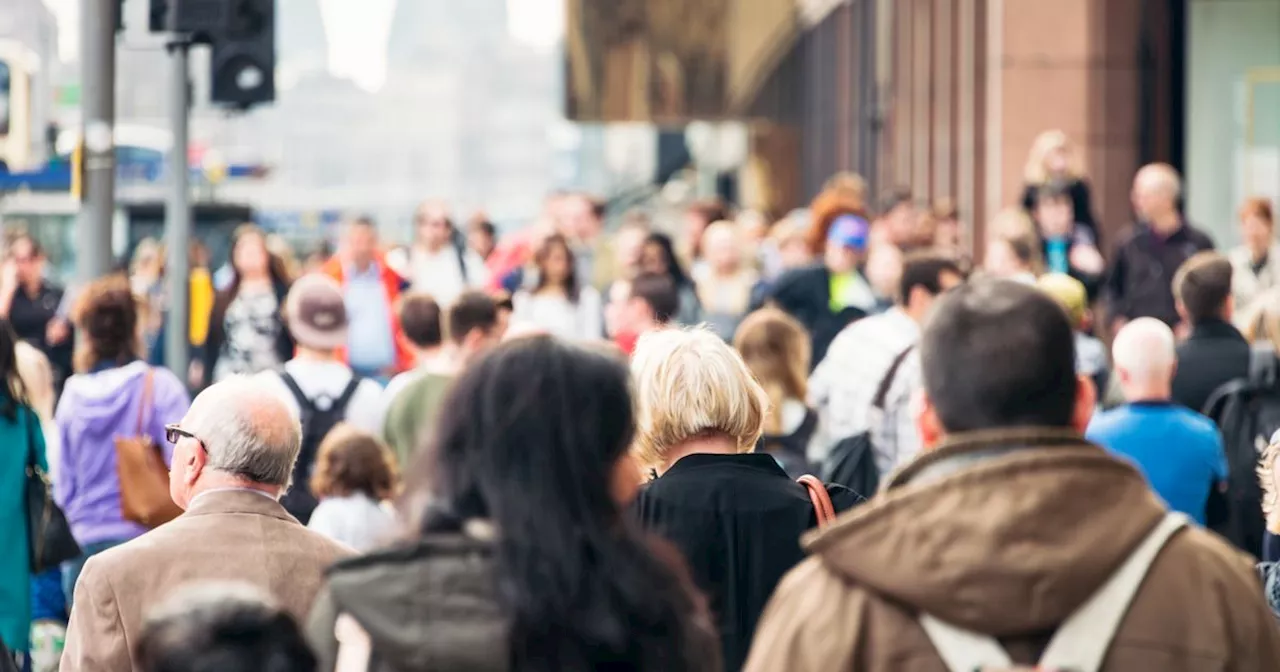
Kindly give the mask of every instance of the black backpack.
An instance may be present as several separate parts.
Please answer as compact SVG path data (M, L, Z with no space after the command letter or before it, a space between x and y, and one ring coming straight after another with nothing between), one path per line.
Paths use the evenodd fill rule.
M345 419L346 409L361 381L355 374L337 399L322 394L313 399L309 399L288 372L281 372L281 378L293 395L299 406L302 431L301 449L293 470L291 487L280 501L287 511L305 525L318 503L310 489L310 480L319 447L332 428Z
M875 462L870 426L867 430L841 440L831 449L823 463L821 473L823 481L848 487L865 499L872 497L878 489L881 476ZM872 401L872 410L883 410L888 392L900 368L914 347L912 344L895 357L880 382Z
M1252 353L1248 378L1234 380L1222 385L1211 395L1202 412L1218 426L1222 434L1228 469L1228 487L1224 503L1220 503L1211 497L1208 518L1209 526L1241 549L1255 556L1261 554L1265 523L1261 508L1262 494L1257 472L1259 461L1273 434L1280 429L1280 363L1273 351L1255 349Z

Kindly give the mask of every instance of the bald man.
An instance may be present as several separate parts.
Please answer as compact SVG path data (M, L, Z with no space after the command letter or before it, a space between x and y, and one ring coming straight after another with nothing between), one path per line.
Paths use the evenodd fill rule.
M129 672L135 668L129 647L141 638L146 611L165 600L177 588L192 581L221 580L246 582L270 594L282 608L299 620L307 617L324 572L334 561L352 554L351 550L303 527L277 501L287 488L301 442L300 424L277 395L243 378L233 378L208 388L195 399L184 419L166 427L167 439L174 444L170 473L170 496L186 512L176 519L132 541L90 558L80 576L60 669L66 672Z
M1177 172L1168 164L1151 164L1142 168L1135 177L1132 193L1132 202L1138 221L1122 234L1103 287L1114 331L1130 320L1140 317L1154 317L1171 326L1177 325L1179 320L1171 288L1175 272L1185 261L1198 252L1214 248L1212 240L1205 234L1188 223L1179 208L1182 191L1181 180Z
M1227 466L1221 437L1215 425L1206 418L1172 402L1172 380L1177 367L1175 339L1169 326L1154 318L1138 318L1121 329L1115 338L1112 350L1115 372L1128 404L1095 417L1087 432L1088 439L1132 461L1142 471L1154 491L1173 510L1183 512L1204 525L1210 494L1225 490Z

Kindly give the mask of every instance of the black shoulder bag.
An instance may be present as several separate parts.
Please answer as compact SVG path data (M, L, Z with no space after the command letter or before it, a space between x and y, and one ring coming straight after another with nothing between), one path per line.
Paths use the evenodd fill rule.
M28 430L25 478L30 568L33 574L39 574L58 565L81 555L81 550L72 534L64 513L53 500L48 476L40 466L37 457L35 432L40 430L40 423L34 412L29 411L30 419Z

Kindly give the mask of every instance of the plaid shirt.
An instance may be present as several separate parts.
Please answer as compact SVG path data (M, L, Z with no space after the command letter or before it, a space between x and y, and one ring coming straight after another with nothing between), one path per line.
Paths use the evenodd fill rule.
M883 415L872 410L873 397L893 362L904 350L915 345L920 335L919 327L901 308L895 307L885 313L857 321L842 330L832 343L826 356L812 374L809 387L809 404L817 411L819 418L818 439L811 443L815 453L809 456L811 460L821 460L839 440L870 430L877 467L885 474L918 453L920 442L910 408L915 392L920 386L919 356L913 351L899 368L888 390Z

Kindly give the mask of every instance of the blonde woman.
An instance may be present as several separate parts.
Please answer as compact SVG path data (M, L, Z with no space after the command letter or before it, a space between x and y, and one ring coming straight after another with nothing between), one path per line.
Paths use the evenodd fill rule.
M1029 213L1035 210L1038 189L1052 181L1066 183L1072 200L1076 223L1088 229L1094 241L1099 241L1099 226L1093 213L1090 188L1078 164L1078 160L1068 137L1063 131L1054 129L1041 132L1033 142L1024 171L1024 184L1023 209Z
M740 325L734 339L734 346L769 398L770 409L766 416L760 448L774 457L790 476L795 478L811 471L806 456L808 446L815 434L818 423L817 413L806 404L810 363L810 347L808 334L794 318L775 308L764 308L748 315Z
M632 453L654 478L637 497L634 510L642 526L668 540L681 550L699 587L708 595L712 612L717 616L725 670L741 670L760 614L780 577L804 557L797 539L818 522L806 489L792 480L771 455L754 453L770 409L769 397L737 352L706 329L668 329L641 336L631 366L637 409L637 426ZM853 505L858 497L840 486L827 486L837 512Z

